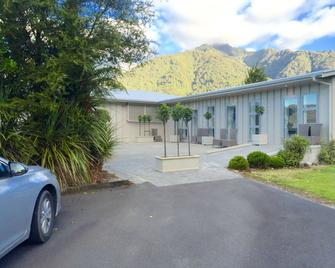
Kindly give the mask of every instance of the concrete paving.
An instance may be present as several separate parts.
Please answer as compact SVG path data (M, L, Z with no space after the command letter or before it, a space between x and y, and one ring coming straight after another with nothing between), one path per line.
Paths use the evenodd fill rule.
M198 183L165 187L155 187L148 183L123 188L63 196L62 210L57 220L56 229L53 236L47 243L40 246L22 245L0 260L0 268L114 268L272 268L333 268L335 263L335 210L300 198L289 193L245 179L234 179L203 183Z
M149 182L156 186L167 186L181 184L222 180L238 179L240 175L226 169L230 159L234 156L239 155L247 156L251 151L260 150L268 153L272 153L279 150L279 146L251 146L224 151L218 150L213 154L213 147L196 144L191 145L192 154L200 155L200 169L198 170L177 172L161 173L155 170L155 156L163 154L163 143L124 143L118 145L112 158L106 162L104 168L110 172L124 179L127 179L135 183L140 183ZM168 155L176 155L176 143L168 143L167 146ZM181 154L187 154L187 143L180 143L180 150Z

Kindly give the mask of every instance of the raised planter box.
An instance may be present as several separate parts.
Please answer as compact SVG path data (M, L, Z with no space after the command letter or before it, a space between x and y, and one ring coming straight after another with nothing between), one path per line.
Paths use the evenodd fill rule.
M156 161L156 170L162 172L170 172L179 171L192 170L199 169L200 167L200 156L198 155L193 155L191 156L167 157L163 157L157 156L155 157Z
M170 142L175 143L176 143L179 138L179 142L180 141L180 137L177 135L170 135L169 140Z
M136 142L139 143L149 143L154 141L153 138L153 136L137 136L136 138Z
M319 163L319 157L318 159L321 150L321 146L319 145L312 145L308 147L304 157L302 161L301 160L300 165L304 166L305 165L311 166L309 165L315 165Z
M200 142L204 145L213 145L213 143L214 137L212 136L202 136L202 141Z
M268 135L266 134L253 134L252 137L252 144L259 145L264 145L268 144Z

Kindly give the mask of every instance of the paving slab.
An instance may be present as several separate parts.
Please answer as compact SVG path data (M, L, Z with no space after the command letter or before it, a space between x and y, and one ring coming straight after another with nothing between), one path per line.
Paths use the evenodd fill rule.
M148 182L156 186L168 186L172 185L192 183L234 179L242 177L234 172L230 171L226 168L230 159L234 156L239 155L247 156L251 151L260 150L269 153L279 150L279 146L248 146L225 151L218 150L218 152L213 152L213 147L196 144L191 145L192 154L200 155L200 170L185 171L162 173L155 170L155 156L163 154L163 143L122 143L117 146L112 158L105 162L104 168L108 171L123 179L129 180L136 184ZM168 155L176 155L176 143L167 143L167 149ZM180 150L181 154L187 154L187 143L180 143Z

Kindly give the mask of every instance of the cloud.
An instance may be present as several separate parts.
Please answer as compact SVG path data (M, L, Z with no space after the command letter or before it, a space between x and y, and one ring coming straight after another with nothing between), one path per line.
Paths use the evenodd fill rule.
M296 49L317 39L326 36L335 35L335 0L233 0L154 0L158 14L157 19L152 31L156 32L157 41L168 38L178 46L184 49L192 48L205 43L209 44L220 43L228 43L234 46L241 46L248 47L254 44L261 43L272 47Z

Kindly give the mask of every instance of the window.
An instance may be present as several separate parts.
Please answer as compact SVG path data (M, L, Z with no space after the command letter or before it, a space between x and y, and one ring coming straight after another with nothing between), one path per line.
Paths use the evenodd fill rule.
M313 123L317 123L317 109L318 95L315 93L310 93L312 94L307 94L303 96L303 120L304 124Z
M259 105L260 105L260 101L256 100L255 101L249 102L249 140L253 139L252 138L252 135L256 134L260 134L260 118L259 114L256 113L256 106Z
M198 112L197 110L193 110L193 113L191 123L191 132L193 136L196 136L197 135L198 123Z
M10 175L8 168L6 165L0 162L0 179L3 178L9 177Z
M284 99L284 124L285 138L287 138L293 135L297 134L298 126L298 98L296 97L288 97Z
M156 106L146 106L145 108L145 112L146 114L151 116L152 123L153 122L158 122L159 120L157 118L157 111L158 107Z
M210 106L207 111L212 114L212 118L209 121L209 135L214 136L215 120L215 108L214 106Z
M227 106L227 128L236 128L236 107L234 106Z
M128 104L128 112L129 110L128 116L128 120L131 121L138 121L138 117L139 115L143 115L145 112L145 106L141 105Z

